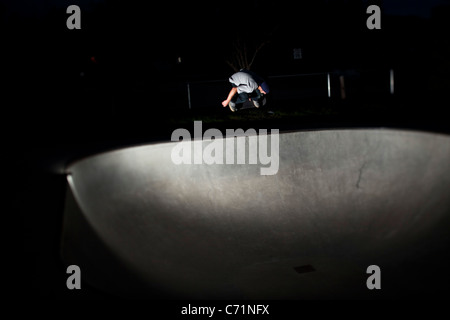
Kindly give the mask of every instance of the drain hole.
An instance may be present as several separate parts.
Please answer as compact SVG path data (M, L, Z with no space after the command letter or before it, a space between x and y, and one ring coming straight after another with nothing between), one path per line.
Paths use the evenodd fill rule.
M316 271L313 266L309 265L304 265L302 266L294 267L294 269L296 272L301 274L302 273L306 273Z

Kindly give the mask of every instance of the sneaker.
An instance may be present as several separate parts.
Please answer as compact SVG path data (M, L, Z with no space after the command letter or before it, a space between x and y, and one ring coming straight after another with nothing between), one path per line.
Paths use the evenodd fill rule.
M259 108L260 106L259 102L255 100L252 100L253 103L256 108Z
M236 112L237 111L236 104L234 102L230 101L229 103L229 107L232 112Z

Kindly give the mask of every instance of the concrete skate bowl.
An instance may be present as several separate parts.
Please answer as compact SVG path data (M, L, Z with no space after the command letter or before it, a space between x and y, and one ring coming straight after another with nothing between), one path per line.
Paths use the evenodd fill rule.
M421 297L449 284L446 265L449 259L450 195L450 136L436 133L391 129L341 129L333 130L286 132L279 134L279 169L275 175L261 175L262 163L251 164L174 164L170 155L178 141L131 147L99 154L78 160L67 167L68 183L62 238L62 257L65 264L80 265L83 281L105 292L123 297L210 299L289 299L396 298ZM381 290L369 290L366 284L369 265L378 265L381 271ZM204 148L212 142L202 141ZM245 137L247 151L250 140Z

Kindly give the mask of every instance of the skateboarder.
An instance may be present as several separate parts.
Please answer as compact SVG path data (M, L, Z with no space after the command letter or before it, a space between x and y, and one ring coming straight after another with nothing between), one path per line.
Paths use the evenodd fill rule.
M238 110L236 105L243 103L248 100L252 101L255 107L259 108L263 103L265 96L269 91L267 83L260 77L254 73L250 71L245 69L241 69L240 71L234 74L229 78L232 88L229 93L227 99L222 102L222 106L225 107L228 105L230 109L234 112Z

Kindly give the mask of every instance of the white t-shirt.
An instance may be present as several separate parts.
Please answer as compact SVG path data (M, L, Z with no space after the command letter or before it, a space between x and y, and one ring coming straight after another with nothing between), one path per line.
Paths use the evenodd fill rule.
M250 93L254 91L258 88L258 84L257 83L248 73L242 72L238 72L234 74L229 78L229 82L234 86L237 87L237 93L239 94L244 92L246 93Z

